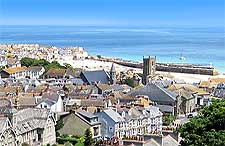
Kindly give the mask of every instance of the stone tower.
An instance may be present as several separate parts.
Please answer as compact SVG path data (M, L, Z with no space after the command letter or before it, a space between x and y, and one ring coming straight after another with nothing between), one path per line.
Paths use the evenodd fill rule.
M142 82L145 86L148 82L149 78L151 78L155 76L156 68L156 57L153 57L149 56L148 58L144 58L143 56L143 73Z
M115 84L116 82L116 72L115 68L114 63L113 63L110 70L110 84Z

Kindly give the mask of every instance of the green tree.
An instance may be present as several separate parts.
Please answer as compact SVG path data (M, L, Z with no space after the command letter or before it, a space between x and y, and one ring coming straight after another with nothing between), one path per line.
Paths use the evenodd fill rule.
M75 68L71 67L73 66L67 63L64 63L63 66L67 69L75 70L73 69Z
M92 145L94 142L92 138L92 134L90 130L91 129L86 129L84 137L84 146L92 146Z
M54 61L50 62L44 59L35 59L27 57L25 57L20 60L22 66L30 67L31 66L43 66L45 69L47 71L52 68L60 69L59 68L65 69L66 67L61 65L56 61Z
M84 146L84 137L80 137L82 138L79 138L75 146Z
M63 127L64 125L64 123L62 119L60 119L59 121L58 119L56 126L55 127L56 132L57 131Z
M33 65L33 64L36 60L37 59L33 59L28 57L25 57L21 59L20 62L22 66L24 66L28 67Z
M134 80L130 78L126 78L128 79L125 79L125 84L126 84L131 87L134 87Z
M166 126L170 125L175 119L175 116L174 116L170 114L163 114L162 121L163 119L163 125Z
M210 106L207 106L200 111L198 116L194 117L191 121L185 124L179 129L178 128L178 132L180 132L182 138L183 138L181 142L180 141L181 146L224 146L225 144L225 100L214 100Z

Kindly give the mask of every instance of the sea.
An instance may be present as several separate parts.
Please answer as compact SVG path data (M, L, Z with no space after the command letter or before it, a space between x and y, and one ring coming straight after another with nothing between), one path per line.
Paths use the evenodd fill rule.
M195 64L207 66L213 66L220 72L225 72L225 31L224 27L196 27L154 26L42 26L34 25L30 26L18 25L0 25L0 44L34 43L37 43L43 45L55 46L61 48L73 46L80 46L84 48L92 55L99 55L120 58L128 60L142 61L143 56L156 56L157 62L168 63L182 63Z

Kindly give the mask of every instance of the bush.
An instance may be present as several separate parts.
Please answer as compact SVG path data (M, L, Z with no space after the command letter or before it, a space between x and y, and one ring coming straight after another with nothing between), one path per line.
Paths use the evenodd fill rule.
M66 144L64 143L69 142L73 144L74 146L77 142L77 139L76 138L68 137L58 137L57 140L58 143L61 144Z
M170 123L171 123L175 120L175 116L174 116L170 114L163 114L162 121L163 119L163 125L166 126L170 125Z
M93 143L94 142L92 138L92 134L90 130L91 129L86 129L84 137L84 145L87 146L91 146Z

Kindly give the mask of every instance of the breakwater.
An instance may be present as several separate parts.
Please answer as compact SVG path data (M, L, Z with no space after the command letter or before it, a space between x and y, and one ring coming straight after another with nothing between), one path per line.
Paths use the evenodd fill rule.
M156 63L156 70L159 71L169 72L184 73L194 74L209 75L215 75L216 72L215 71L214 67L205 66L190 64L183 64L165 63ZM113 62L117 64L125 66L134 68L138 68L142 69L143 67L143 63L138 63L130 61L122 60L123 59L106 58L101 57L96 60L98 60L102 61Z

